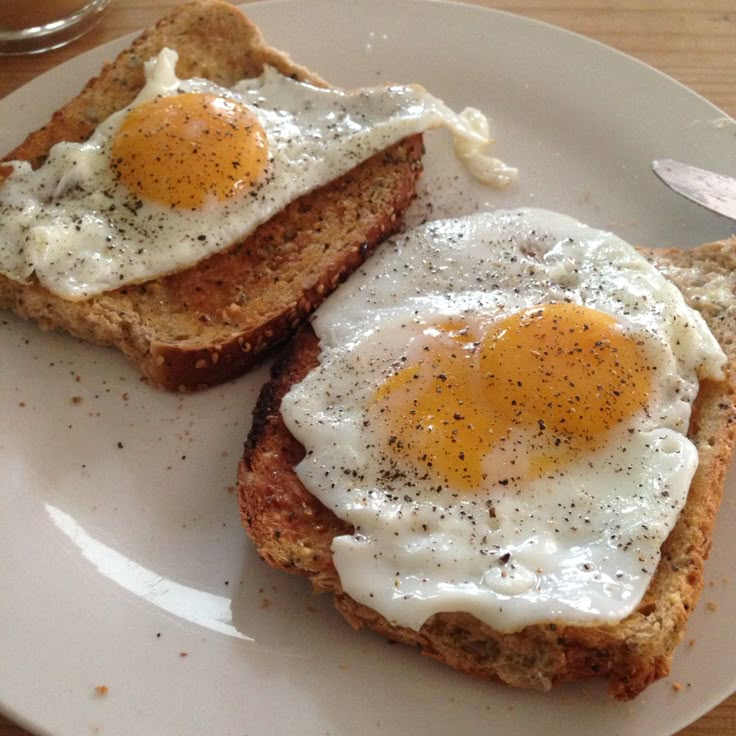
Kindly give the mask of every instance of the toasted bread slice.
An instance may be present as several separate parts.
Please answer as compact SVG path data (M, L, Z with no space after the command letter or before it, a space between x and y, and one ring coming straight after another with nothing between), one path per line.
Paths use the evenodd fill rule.
M421 170L422 140L419 135L404 139L328 185L293 202L243 242L183 272L106 293L82 302L64 301L33 282L27 286L0 276L0 306L37 321L43 328L61 328L84 339L118 347L132 359L152 384L165 389L193 390L234 378L256 362L269 348L284 339L345 276L355 269L381 240L396 229L413 196ZM31 135L2 160L26 160L38 167L57 141L84 141L102 120L131 102L144 82L143 63L167 46L179 53L177 73L182 79L200 75L227 87L242 78L258 76L267 64L284 74L322 86L324 81L266 44L257 28L235 7L219 0L198 0L178 8L138 38L81 91L79 95L55 113L48 124Z
M367 626L396 641L418 646L424 653L467 673L500 680L515 686L546 690L563 681L592 677L607 677L611 694L622 701L636 697L648 684L668 674L672 655L702 590L704 564L709 552L713 527L732 453L736 423L736 238L687 250L647 250L644 254L682 290L691 306L700 311L729 358L727 377L724 382L702 381L688 434L698 449L700 461L684 510L662 549L661 561L645 596L635 612L617 624L592 626L534 625L512 634L500 633L465 613L436 613L417 631L391 625L385 618L344 594L331 558L332 538L353 531L305 489L292 469L304 456L304 448L286 429L279 410L281 397L319 362L319 344L310 327L303 328L273 369L272 380L262 390L239 471L239 502L244 525L265 560L274 567L309 576L315 589L333 592L337 607L355 628Z

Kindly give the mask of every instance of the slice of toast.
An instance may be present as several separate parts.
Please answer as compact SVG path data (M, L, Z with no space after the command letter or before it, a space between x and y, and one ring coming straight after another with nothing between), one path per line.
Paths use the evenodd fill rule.
M380 241L395 230L414 195L421 169L422 137L418 134L400 141L324 187L293 202L245 240L183 272L103 294L82 302L65 301L33 282L25 286L0 275L0 305L49 329L60 328L86 340L117 347L130 357L153 385L166 389L192 390L216 384L237 376L259 360L267 350L289 336L300 323L344 277L357 267ZM39 167L55 142L85 140L102 120L131 102L144 82L143 63L167 46L178 51L177 75L181 78L204 77L226 87L242 79L259 75L266 64L289 76L323 86L324 81L266 44L257 28L236 7L220 0L198 0L181 6L140 36L44 126L1 160L26 160ZM0 161L0 186L4 174Z
M673 651L684 635L685 626L702 590L704 564L709 552L713 527L734 443L736 415L736 238L687 250L644 250L646 257L681 289L690 305L700 311L729 358L726 381L702 381L693 412L688 435L698 449L700 463L689 492L687 503L662 549L661 562L643 600L631 615L615 625L566 626L561 623L533 625L515 633L500 633L464 612L435 614L417 631L391 625L385 618L344 594L331 555L332 538L353 530L306 490L292 469L304 456L304 447L289 433L279 413L281 397L319 362L319 344L310 327L303 328L274 367L271 380L262 391L239 470L239 502L244 525L266 562L277 568L308 576L316 590L333 592L337 608L355 628L367 626L396 641L421 647L422 652L463 671L518 686L545 690L567 680L592 677L607 677L611 694L622 701L636 697L648 684L668 674Z

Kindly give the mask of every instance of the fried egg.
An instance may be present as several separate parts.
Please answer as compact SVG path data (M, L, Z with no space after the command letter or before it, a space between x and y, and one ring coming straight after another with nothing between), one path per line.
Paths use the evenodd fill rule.
M623 620L639 603L657 566L662 545L682 509L699 458L686 432L701 378L722 379L725 356L700 315L687 306L681 293L625 241L562 215L542 210L520 209L434 222L398 236L317 310L312 323L321 345L320 364L284 396L281 411L286 425L307 451L295 471L308 490L355 530L332 541L333 558L344 591L397 625L418 629L436 612L466 612L500 631L511 632L535 623L556 622L585 625Z
M146 65L146 83L132 104L103 121L85 143L60 142L53 147L45 163L34 172L27 162L11 162L12 171L0 188L0 273L24 283L34 275L46 289L66 299L78 300L132 283L141 282L189 267L238 241L298 197L342 175L367 158L403 138L442 124L463 142L460 147L490 165L492 177L496 161L479 150L490 142L483 123L470 114L458 115L419 86L385 86L346 92L297 82L268 67L260 77L225 88L205 79L180 80L175 73L177 53L167 48Z

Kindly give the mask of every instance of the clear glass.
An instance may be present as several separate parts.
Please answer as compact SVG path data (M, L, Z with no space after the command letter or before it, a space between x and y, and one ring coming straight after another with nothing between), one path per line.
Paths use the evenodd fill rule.
M0 0L0 55L38 53L60 47L78 38L92 27L111 0Z

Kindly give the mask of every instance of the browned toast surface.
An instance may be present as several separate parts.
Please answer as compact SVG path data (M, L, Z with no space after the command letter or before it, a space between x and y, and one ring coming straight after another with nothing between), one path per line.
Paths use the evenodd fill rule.
M736 417L736 238L688 251L650 249L646 254L683 292L690 304L701 312L730 360L726 382L703 381L695 404L688 435L699 451L700 463L680 518L663 546L661 563L645 596L635 612L616 625L566 626L558 623L529 626L513 634L499 633L466 613L436 613L419 631L392 626L385 618L344 594L331 558L331 539L352 530L305 489L292 469L305 452L285 426L279 411L281 397L319 362L319 345L310 327L304 327L274 367L272 381L264 387L254 415L254 422L239 469L239 502L244 525L265 560L274 567L309 576L315 589L334 592L336 605L353 627L367 626L396 641L419 646L423 652L463 671L524 687L545 689L567 680L591 677L607 677L611 694L620 699L635 698L648 684L668 674L673 652L702 590L704 563L710 549L712 532L732 451ZM719 289L704 288L718 278Z
M188 390L205 387L233 378L255 363L269 348L288 337L307 314L389 234L396 229L415 192L416 182L421 172L422 140L420 135L407 138L356 167L341 178L293 202L243 242L181 273L106 293L83 302L72 302L56 297L34 282L26 286L0 276L0 305L49 328L61 328L89 341L117 346L132 359L151 383L161 388ZM180 7L143 34L87 84L80 94L52 116L50 122L2 159L25 160L40 166L52 145L60 140L81 141L90 135L100 121L132 101L144 82L143 64L166 46L178 51L177 73L180 77L203 76L225 86L261 73L266 64L285 74L323 86L321 79L266 44L258 30L237 8L219 0L199 0Z

